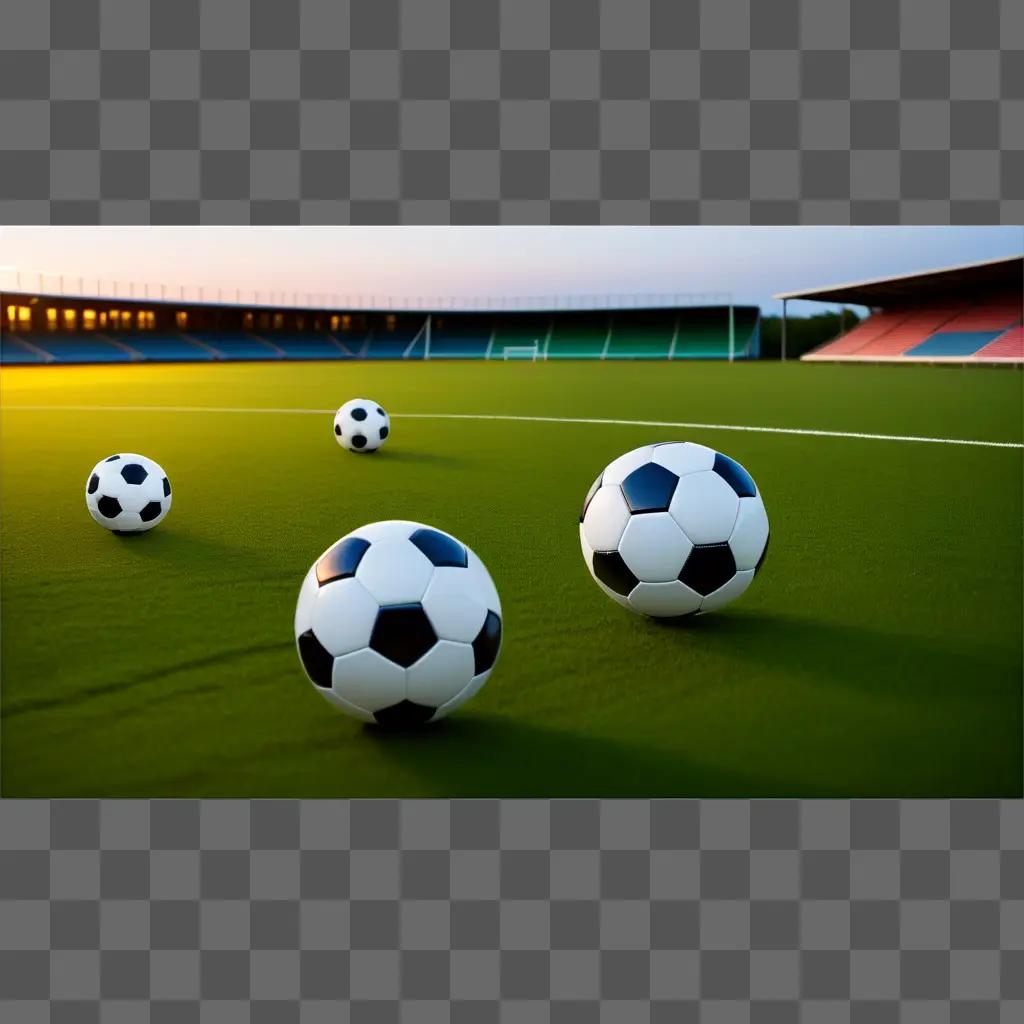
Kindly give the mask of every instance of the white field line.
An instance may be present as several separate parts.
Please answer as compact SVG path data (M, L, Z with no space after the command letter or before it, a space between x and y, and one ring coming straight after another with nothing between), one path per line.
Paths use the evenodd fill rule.
M935 437L744 425L667 421L533 416L493 414L391 413L392 418L447 420L500 421L671 428L675 429L742 432L900 442L925 443L1009 449L1024 449L1024 443ZM66 411L92 412L219 413L335 415L336 409L249 407L180 406L118 406L27 404L2 406L4 412L30 411L43 412Z

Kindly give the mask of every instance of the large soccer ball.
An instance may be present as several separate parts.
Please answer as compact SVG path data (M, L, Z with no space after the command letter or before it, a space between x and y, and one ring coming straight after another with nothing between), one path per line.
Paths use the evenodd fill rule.
M764 560L769 536L769 524L762 497L749 473L736 461L703 445L687 442L669 442L637 448L613 461L595 481L586 498L580 517L580 539L586 565L601 589L614 600L636 612L655 617L678 617L719 609L737 598L748 588Z
M299 658L312 684L334 705L357 718L387 726L410 726L438 720L471 698L486 682L498 657L502 632L501 607L496 589L484 564L470 549L450 535L420 523L396 520L374 523L350 532L321 555L310 569L300 589L294 626Z
M121 453L112 455L98 463L93 469L86 483L86 505L93 519L102 526L117 534L137 533L150 530L163 520L171 507L172 500L170 483L162 467L151 459L134 453Z
M390 432L390 420L384 409L375 402L368 399L352 399L340 407L334 418L334 433L338 444L350 451L363 453L374 452L383 445Z

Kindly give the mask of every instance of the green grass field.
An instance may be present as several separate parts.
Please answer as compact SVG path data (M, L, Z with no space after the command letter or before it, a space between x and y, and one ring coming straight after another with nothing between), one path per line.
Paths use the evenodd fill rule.
M2 796L107 796L945 796L1022 796L1022 451L1018 449L623 425L402 418L402 413L480 413L754 425L1021 442L1023 377L1017 371L916 367L682 364L364 364L4 368L2 387L2 619ZM294 649L291 619L301 578L319 552L360 523L406 517L437 525L468 542L489 566L504 603L505 643L495 674L471 704L424 734L383 735L335 712L304 678ZM638 618L603 597L582 564L577 531L578 508L593 478L612 457L646 442L688 438L722 449L749 468L764 494L772 526L771 552L751 591L729 609L676 626ZM94 462L114 451L139 451L163 464L175 489L168 520L147 536L120 539L94 525L84 506L84 483ZM396 415L389 445L375 457L349 456L335 444L328 415L25 409L28 405L328 409L355 395L371 395Z

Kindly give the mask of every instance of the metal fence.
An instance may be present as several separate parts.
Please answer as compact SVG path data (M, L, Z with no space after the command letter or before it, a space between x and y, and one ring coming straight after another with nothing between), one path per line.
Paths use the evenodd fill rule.
M466 311L626 309L732 304L732 292L618 293L522 295L426 296L232 288L104 278L84 275L52 273L8 267L0 269L0 290L77 298L134 300L302 309Z

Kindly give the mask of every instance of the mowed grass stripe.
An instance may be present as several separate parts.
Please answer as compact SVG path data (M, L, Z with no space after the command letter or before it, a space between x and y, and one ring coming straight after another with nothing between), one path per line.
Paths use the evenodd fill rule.
M676 421L537 416L500 414L409 413L393 412L391 418L404 419L498 421L641 427L662 427L676 429L744 432L898 442L939 444L1024 450L1024 443L952 438L748 425L687 422ZM66 411L178 413L221 413L333 415L336 409L184 406L22 405L8 406L6 411L38 411L43 412Z

